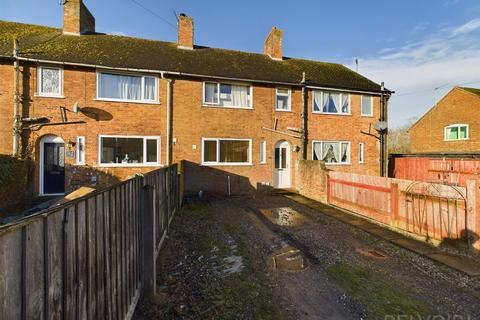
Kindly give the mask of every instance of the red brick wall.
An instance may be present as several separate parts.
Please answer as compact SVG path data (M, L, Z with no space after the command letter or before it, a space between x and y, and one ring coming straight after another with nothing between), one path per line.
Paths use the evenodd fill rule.
M291 179L293 187L295 181L294 168L302 153L293 151L296 146L301 147L302 143L300 139L262 129L271 127L278 118L277 130L286 132L288 127L301 128L302 97L300 89L292 88L292 112L275 112L275 86L254 84L253 93L253 109L229 109L202 106L203 83L197 79L176 79L173 85L173 128L172 137L175 141L172 150L173 161L186 160L197 166L201 163L202 137L219 138L252 138L252 166L228 166L202 167L202 172L209 171L208 177L192 177L189 184L194 191L211 186L221 192L226 192L226 178L230 176L233 190L255 190L259 184L273 185L274 176L274 145L281 140L287 140L291 148ZM160 80L160 104L151 104L96 101L96 71L92 68L64 67L64 98L48 98L36 96L36 65L22 63L22 70L25 76L21 83L26 93L22 108L29 117L48 116L52 124L61 121L60 105L70 110L77 101L81 109L87 107L101 112L101 121L96 120L81 113L67 112L68 121L85 121L81 124L47 126L31 131L24 131L24 152L35 160L39 159L39 141L41 137L51 134L62 137L65 142L76 141L77 136L86 136L86 166L79 167L74 165L74 159L66 158L67 172L66 181L68 191L82 184L90 184L94 175L97 180L96 185L114 182L140 172L150 171L154 167L122 168L103 168L98 166L98 134L121 135L148 135L161 136L161 163L165 163L166 137L166 81ZM360 95L352 94L351 101L352 115L343 116L311 114L311 92L308 101L309 132L308 159L312 160L312 140L334 140L351 141L351 165L328 166L331 170L346 171L377 175L379 170L379 151L377 142L374 138L361 134L360 130L368 131L368 125L377 121L379 113L379 98L374 99L374 118L360 117ZM11 153L11 144L13 73L12 65L0 64L0 110L9 116L0 118L0 153ZM260 165L260 140L265 140L267 144L267 162ZM365 143L365 164L358 164L358 142ZM37 191L39 182L38 161L36 162L34 183Z
M306 197L326 203L327 201L327 184L328 170L323 161L304 160L296 162L295 169L295 188L298 192Z
M438 102L437 106L432 109L410 129L411 149L412 153L435 152L480 152L480 114L480 97L474 94L458 88L454 88L450 93ZM469 139L464 141L444 141L444 127L454 124L469 124Z

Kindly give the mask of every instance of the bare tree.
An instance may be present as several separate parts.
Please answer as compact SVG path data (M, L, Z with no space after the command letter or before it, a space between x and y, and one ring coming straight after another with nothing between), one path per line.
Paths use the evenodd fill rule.
M410 153L410 137L409 130L412 125L417 121L418 117L413 117L408 120L407 124L399 127L389 129L388 136L388 154L399 153Z

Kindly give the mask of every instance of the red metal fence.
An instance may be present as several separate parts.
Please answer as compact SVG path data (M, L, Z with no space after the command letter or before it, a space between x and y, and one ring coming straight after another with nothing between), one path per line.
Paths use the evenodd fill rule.
M395 178L439 183L465 187L468 180L480 179L480 159L457 159L418 157L413 157L397 158L395 157L390 159L390 176Z

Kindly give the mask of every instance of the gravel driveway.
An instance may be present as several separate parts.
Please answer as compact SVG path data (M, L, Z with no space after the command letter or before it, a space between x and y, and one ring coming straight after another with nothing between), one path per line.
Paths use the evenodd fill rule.
M390 243L281 196L263 196L254 198L211 199L186 205L175 218L172 231L158 262L159 280L159 296L141 301L135 315L137 319L167 318L174 319L420 319L435 315L454 316L458 319L480 319L480 282L478 278L470 278L453 270ZM272 267L272 259L279 246L285 243L299 250L305 258L306 269L294 272L281 271ZM274 208L290 208L303 220L299 225L275 224L263 214ZM413 316L407 318L398 315Z

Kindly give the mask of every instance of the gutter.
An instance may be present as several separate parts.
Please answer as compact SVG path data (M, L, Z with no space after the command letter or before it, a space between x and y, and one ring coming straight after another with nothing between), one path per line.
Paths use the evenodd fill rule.
M273 81L253 79L243 78L234 78L230 77L206 75L202 74L180 72L150 69L116 67L114 67L92 64L68 62L60 61L37 59L21 57L16 57L17 60L48 64L66 65L73 66L87 67L101 69L114 70L131 72L148 73L163 74L177 76L194 77L201 78L220 79L234 81L261 83L277 85L283 85L296 87L303 86L298 83L292 82ZM365 93L375 95L382 95L382 88L380 91L364 90L343 88L325 87L323 86L307 85L306 88L327 90L334 91ZM390 94L395 92L383 89ZM13 58L10 56L0 56L0 57Z

